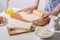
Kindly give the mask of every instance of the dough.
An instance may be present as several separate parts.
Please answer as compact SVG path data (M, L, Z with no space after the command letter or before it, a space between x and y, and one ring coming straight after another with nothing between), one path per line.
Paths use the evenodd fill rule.
M44 14L45 13L37 10L33 10L32 13L33 14L29 14L26 12L14 13L16 14L11 15L11 17L19 20L25 22L32 22L34 24L32 25L37 25L38 26L47 24L49 21L47 20L48 21L44 21L41 19ZM40 20L41 21L38 20L39 18Z
M30 30L32 26L32 23L28 22L25 22L17 20L13 20L13 22L9 23L8 27L10 28L14 28L21 29Z

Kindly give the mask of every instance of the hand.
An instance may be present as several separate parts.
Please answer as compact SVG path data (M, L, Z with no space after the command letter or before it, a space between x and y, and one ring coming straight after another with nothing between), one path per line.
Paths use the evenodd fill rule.
M33 9L37 9L37 6L30 6L32 7L25 8L17 12L24 12L31 13Z
M48 19L47 17L47 20L40 19L33 21L33 24L37 26L43 26L49 23L50 19L51 18Z
M52 13L50 12L45 12L45 13L42 18L44 21L49 21L50 20L49 15Z
M50 17L49 19L50 12L45 12L43 16L41 16L43 17L34 21L33 22L34 25L39 25L37 26L41 25L45 25L49 23L50 21Z

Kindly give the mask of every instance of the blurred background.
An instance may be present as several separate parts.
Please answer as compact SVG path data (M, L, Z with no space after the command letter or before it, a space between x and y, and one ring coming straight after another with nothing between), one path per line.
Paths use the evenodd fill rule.
M22 8L26 8L33 5L35 0L10 0L9 2L9 6L12 7ZM46 0L40 0L38 10L42 10L40 11L44 10L46 2ZM0 0L0 12L7 6L5 5L7 0Z

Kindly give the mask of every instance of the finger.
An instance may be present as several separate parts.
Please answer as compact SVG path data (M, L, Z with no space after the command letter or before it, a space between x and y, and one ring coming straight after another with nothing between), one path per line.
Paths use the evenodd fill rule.
M34 9L31 9L27 11L29 12L27 13L32 14L32 10Z
M30 8L27 9L23 12L28 12L26 13L31 14L32 13L32 9L28 9Z
M41 16L44 17L45 13Z
M50 17L48 15L44 15L43 18L44 19Z
M27 12L28 10L29 9L24 9L24 12Z
M47 21L51 18L47 17L49 18L45 18L44 21Z
M26 9L25 8L19 11L20 12L25 12Z
M31 13L30 9L29 11L27 11L28 14L32 14Z
M43 19L48 18L46 17L48 16L44 16L44 17L41 18Z

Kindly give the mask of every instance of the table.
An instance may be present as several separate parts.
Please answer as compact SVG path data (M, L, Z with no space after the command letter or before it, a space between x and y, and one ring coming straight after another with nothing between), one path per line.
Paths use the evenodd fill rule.
M55 31L55 33L53 37L48 39L42 39L35 34L35 32L34 32L23 34L13 36L9 36L7 29L7 25L9 25L7 24L3 26L0 26L0 40L60 40L60 31ZM8 19L8 23L11 21L11 17L10 19L9 15L5 14L5 12L1 12L3 13L0 13L0 16L4 16ZM16 8L15 7L15 9L16 9Z

